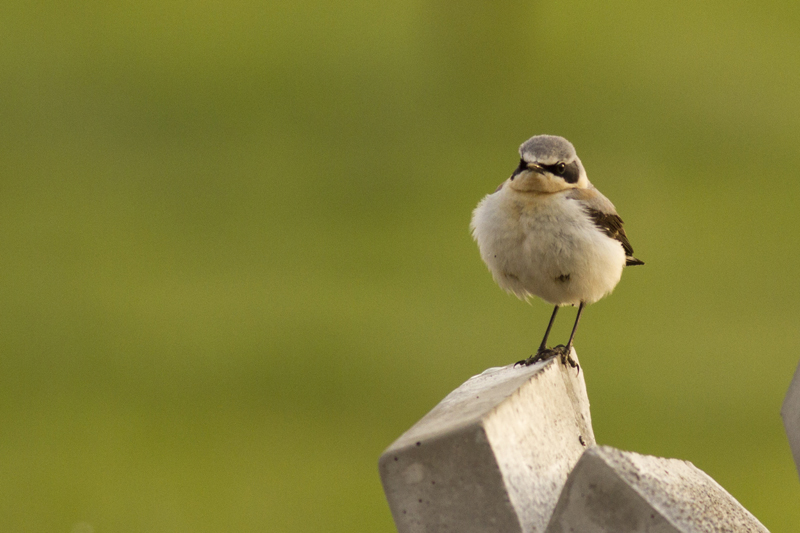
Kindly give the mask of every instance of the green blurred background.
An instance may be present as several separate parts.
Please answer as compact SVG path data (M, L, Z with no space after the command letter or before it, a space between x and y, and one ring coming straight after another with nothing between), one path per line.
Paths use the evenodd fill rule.
M628 269L614 295L587 309L577 339L599 442L643 453L689 460L713 477L773 531L796 531L800 522L800 485L778 413L800 355L799 223L800 5L796 2L520 2L352 1L347 3L226 1L11 2L0 5L0 472L0 522L5 532L394 531L376 469L380 452L461 382L489 367L505 365L531 354L552 310L541 302L523 303L497 289L467 231L472 208L517 167L517 145L536 133L562 134L575 144L592 180L618 207L643 268ZM552 340L564 343L575 313L562 314Z

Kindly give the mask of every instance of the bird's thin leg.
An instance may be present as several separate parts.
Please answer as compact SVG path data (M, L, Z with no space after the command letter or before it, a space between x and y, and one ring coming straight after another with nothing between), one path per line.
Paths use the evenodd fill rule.
M537 352L526 359L517 362L514 366L519 365L528 366L540 361L547 360L559 354L553 350L547 349L546 345L550 332L560 306L555 306L548 325L543 339Z
M584 302L581 302L578 310L576 318L570 337L566 346L562 354L562 362L565 364L569 363L573 368L578 367L578 365L570 356L573 341L584 306Z
M560 307L556 305L552 314L542 341L538 350L540 352L546 350L546 343L549 336L550 332L558 311Z

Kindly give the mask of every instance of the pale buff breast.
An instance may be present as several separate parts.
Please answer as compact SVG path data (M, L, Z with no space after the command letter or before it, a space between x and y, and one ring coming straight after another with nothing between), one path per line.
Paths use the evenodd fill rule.
M531 195L516 192L503 188L483 199L473 213L472 229L483 259L499 286L523 299L533 295L555 305L577 305L582 301L588 304L595 302L612 291L620 279L625 262L625 254L621 244L597 229L578 203L562 194Z

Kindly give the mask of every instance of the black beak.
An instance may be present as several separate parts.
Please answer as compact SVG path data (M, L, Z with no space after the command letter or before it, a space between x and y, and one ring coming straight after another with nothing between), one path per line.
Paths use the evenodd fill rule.
M532 170L535 172L540 172L543 168L535 163L529 163L523 159L521 159L518 167L513 170L515 171L511 173L511 179L513 180L519 174L527 170Z
M523 160L521 160L519 165L513 172L511 176L512 179L522 172L528 170L540 173L543 171L543 168L539 165L535 163L528 163Z

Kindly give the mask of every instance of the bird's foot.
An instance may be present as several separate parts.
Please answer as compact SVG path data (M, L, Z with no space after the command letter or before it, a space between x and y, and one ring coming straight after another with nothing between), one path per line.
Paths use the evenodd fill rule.
M525 366L529 366L538 362L546 361L558 356L562 364L575 368L580 372L580 366L571 356L571 347L568 351L565 345L558 345L553 348L549 348L539 349L536 354L532 355L526 359L519 361L514 364L514 368L518 365Z
M580 367L578 363L571 357L571 348L568 350L566 346L562 345L558 345L551 350L555 352L560 356L561 364L568 365L573 368L577 368L577 371L580 372Z
M538 362L545 361L555 357L561 355L561 353L555 349L544 348L540 348L536 354L530 356L526 359L519 361L514 364L514 368L518 365L529 366Z

